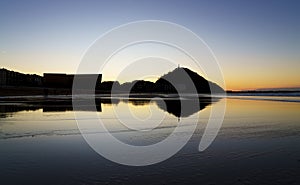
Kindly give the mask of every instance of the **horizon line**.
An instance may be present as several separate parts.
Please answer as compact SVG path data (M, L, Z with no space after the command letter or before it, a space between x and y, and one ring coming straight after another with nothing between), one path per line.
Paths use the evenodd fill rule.
M289 87L285 86L282 86L278 87L267 87L251 88L233 89L223 89L226 91L238 92L249 91L294 91L300 91L300 86L291 86ZM0 69L2 69L15 72L24 74L29 75L37 75L42 77L44 76L37 72L27 73L29 72L20 72L19 70L4 68L6 67L1 67ZM46 73L55 74L68 74L70 73L62 72L44 72L41 74L48 74ZM127 81L124 82L119 84L134 82L132 81L139 81L138 78L137 80ZM111 81L118 82L116 81L121 82L117 80L108 80L106 81L102 81L105 82ZM69 75L76 75L76 73L73 73ZM145 81L149 81L151 80L143 80ZM184 68L186 67L182 67L180 68ZM154 82L154 81L150 81L152 82ZM80 75L79 73L78 75Z

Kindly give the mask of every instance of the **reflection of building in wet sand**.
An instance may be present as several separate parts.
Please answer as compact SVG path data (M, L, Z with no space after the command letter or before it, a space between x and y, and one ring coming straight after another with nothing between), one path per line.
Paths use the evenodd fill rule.
M37 99L34 101L30 101L26 100L21 104L8 103L4 104L0 104L0 118L10 117L13 114L17 112L24 111L35 111L40 109L44 112L60 112L73 111L72 100L70 99L41 99ZM95 111L100 112L102 111L101 104L101 99L96 99L95 101L95 105L92 105L86 104L85 100L81 100L81 102L77 102L81 104L81 106L75 110L78 111Z
M75 110L73 108L72 101L70 100L64 100L62 101L52 101L42 102L41 106L39 107L43 109L43 112L62 112L71 111ZM96 99L95 101L95 105L90 105L85 102L85 100L80 101L82 102L78 102L76 103L81 104L81 106L76 108L76 111L94 111L101 112L102 110L100 99Z

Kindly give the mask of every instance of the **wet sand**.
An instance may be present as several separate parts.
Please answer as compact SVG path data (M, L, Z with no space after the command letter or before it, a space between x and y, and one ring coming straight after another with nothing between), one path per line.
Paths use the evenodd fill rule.
M224 99L220 101L227 101L227 107L224 122L218 136L210 147L202 153L198 151L199 142L204 130L212 106L218 107L218 101L196 113L201 115L196 131L186 146L177 154L164 162L144 167L131 167L117 164L107 160L93 151L81 136L74 119L73 110L45 112L41 109L33 110L23 110L7 113L6 117L1 118L0 127L0 176L3 184L273 184L300 184L300 179L298 174L300 170L300 104L296 102L240 99ZM166 118L170 127L157 128L155 133L151 135L135 135L131 132L122 132L117 126L114 135L119 138L124 138L135 143L144 144L150 141L155 141L172 131L172 123L178 120L173 114L168 114ZM112 125L115 121L112 117L112 108L120 109L126 106L144 111L149 105L154 111L161 112L155 104L135 105L124 100L116 104L102 104L102 109L99 115L108 120L107 124ZM90 112L84 112L88 120Z

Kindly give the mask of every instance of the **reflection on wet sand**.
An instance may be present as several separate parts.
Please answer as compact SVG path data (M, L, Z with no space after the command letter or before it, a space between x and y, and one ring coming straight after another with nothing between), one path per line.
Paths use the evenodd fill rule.
M168 113L173 115L179 118L182 117L188 117L195 113L200 111L204 109L214 101L219 101L219 99L213 99L209 97L205 98L189 99L180 100L178 99L164 100L160 100L156 101L158 107L163 110L168 112Z
M75 110L78 111L93 111L102 112L102 104L109 105L116 105L121 102L130 103L134 106L145 106L153 102L162 110L170 114L179 118L182 117L188 117L193 114L205 108L212 103L219 101L219 98L214 98L208 97L179 99L177 98L162 98L158 99L144 98L117 98L106 97L102 98L96 98L95 100L96 110L95 106L87 104L85 100L79 99L75 101L81 106ZM64 98L57 99L47 98L32 100L34 99L25 99L19 103L13 101L9 101L0 103L0 117L4 118L9 116L14 113L22 111L35 111L40 109L44 112L60 112L73 111L72 100L71 98Z
M79 184L108 184L164 184L169 181L175 184L280 184L300 184L299 175L300 150L299 146L300 142L300 117L299 112L300 106L298 102L271 101L242 99L225 98L216 103L219 100L200 98L200 108L195 107L184 111L178 111L183 107L188 107L192 100L187 98L182 101L184 106L179 105L179 100L173 97L166 98L162 97L156 99L136 97L125 98L115 97L97 97L97 106L101 106L101 113L96 112L96 116L101 116L107 129L116 139L134 146L145 146L160 142L167 137L179 126L184 129L188 129L198 117L197 128L187 145L171 158L161 163L143 168L121 166L101 157L89 147L79 131L71 107L71 98L49 96L47 100L41 97L29 99L4 101L0 99L0 108L2 115L12 117L0 118L0 166L1 182L11 182L11 184L55 184ZM222 101L227 101L226 115L219 134L208 150L199 153L198 147L212 109L218 110ZM77 113L82 115L87 123L94 121L95 112L85 111ZM93 135L99 133L92 129L83 129L84 133ZM50 107L62 107L56 112L43 112ZM176 115L182 117L191 114L188 118L181 118L182 126L178 123ZM141 128L136 126L142 126L147 127L140 132L129 128ZM178 138L186 136L186 131L176 134ZM162 123L154 129L153 125L163 119ZM123 118L125 125L118 121L119 117ZM39 179L29 177L34 173ZM271 97L283 100L283 97ZM146 118L151 118L144 125ZM84 98L81 98L83 103L81 103L84 107ZM218 171L218 179L214 173ZM149 177L146 183L144 177ZM156 181L162 178L166 181Z
M0 117L4 118L9 116L14 113L22 111L35 111L40 109L44 112L60 112L73 111L72 100L70 99L54 99L56 100L50 99L41 99L38 101L26 100L21 103L16 103L12 101L9 101L4 103L0 103ZM82 104L79 111L94 111L95 107L91 105L83 104ZM96 99L96 109L99 113L100 112L102 111L101 106L101 99Z

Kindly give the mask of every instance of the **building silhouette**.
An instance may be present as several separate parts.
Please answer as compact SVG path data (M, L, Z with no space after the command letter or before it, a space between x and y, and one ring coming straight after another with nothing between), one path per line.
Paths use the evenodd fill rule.
M10 86L19 87L35 87L54 88L58 88L71 89L73 84L73 81L76 75L76 80L77 80L83 84L83 85L89 82L93 82L96 78L96 88L99 87L102 79L102 74L76 74L54 73L45 73L41 76L34 74L25 74L18 72L8 70L4 68L0 69L0 87L6 87Z
M4 68L0 69L0 86L30 86L34 87L37 86L42 86L42 77L38 75L34 74L25 74L13 71L8 70Z
M74 74L54 73L44 73L43 82L44 87L53 88L72 88L74 78L75 78L76 75L76 80L83 84L83 88L84 88L84 84L95 81L96 78L96 88L100 86L102 78L102 74Z

